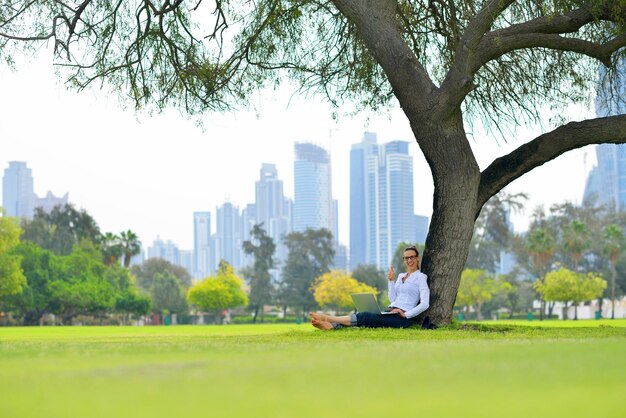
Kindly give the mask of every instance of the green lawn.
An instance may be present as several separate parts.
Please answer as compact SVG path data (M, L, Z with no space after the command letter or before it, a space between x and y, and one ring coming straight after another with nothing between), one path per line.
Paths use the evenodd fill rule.
M497 322L462 325L458 328L432 331L350 329L333 332L314 331L309 325L255 325L150 327L78 327L0 328L0 418L42 417L51 418L210 417L404 417L623 417L626 405L626 320L602 321Z

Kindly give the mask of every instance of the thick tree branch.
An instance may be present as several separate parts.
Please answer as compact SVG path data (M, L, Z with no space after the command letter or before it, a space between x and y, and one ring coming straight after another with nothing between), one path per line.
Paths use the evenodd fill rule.
M498 16L512 4L516 0L493 0L485 4L483 8L470 23L466 29L456 49L455 60L441 86L441 101L447 110L451 112L455 110L465 97L473 88L472 82L474 73L471 68L477 50L483 37L490 29L493 23Z
M601 10L594 10L590 4L563 15L541 17L490 32L487 32L495 20L514 0L495 0L486 4L482 11L471 22L457 48L455 61L441 87L444 110L453 111L462 103L466 96L474 87L472 83L475 75L485 64L507 53L515 50L542 47L580 53L597 59L606 65L610 65L612 53L626 45L626 37L618 36L603 44L581 39L562 37L558 35L578 32L583 26L598 20L615 21L626 18L626 6L618 1L607 1Z
M392 0L333 0L333 2L343 15L347 17L357 28L362 39L370 52L385 72L394 92L404 110L409 114L418 114L428 107L429 98L436 88L426 71L404 40L396 19L397 2Z
M588 56L599 60L607 67L611 67L611 56L617 50L626 45L626 34L619 35L608 42L604 44L600 44L576 38L567 38L557 34L550 34L532 33L508 36L506 38L488 39L493 43L485 48L490 52L490 56L485 57L487 61L494 59L507 53L515 50L541 47L550 49L573 52Z
M482 172L476 207L476 217L487 200L507 185L524 174L568 151L591 144L608 143L626 143L626 115L592 119L579 122L571 122L552 131L544 134L521 146L509 154L493 161L491 165Z

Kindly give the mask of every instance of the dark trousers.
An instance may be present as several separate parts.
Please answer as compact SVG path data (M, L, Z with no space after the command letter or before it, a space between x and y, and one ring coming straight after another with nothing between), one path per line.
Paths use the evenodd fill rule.
M369 327L374 328L378 327L397 328L405 328L417 324L414 318L408 319L396 314L383 315L383 314L371 312L358 312L352 318L356 317L356 322L352 325L363 327Z

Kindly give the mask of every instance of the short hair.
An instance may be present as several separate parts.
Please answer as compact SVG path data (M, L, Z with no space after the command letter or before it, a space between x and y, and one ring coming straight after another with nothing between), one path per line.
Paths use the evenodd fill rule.
M416 255L419 256L419 252L416 246L409 246L404 249L404 252L409 251L415 251Z

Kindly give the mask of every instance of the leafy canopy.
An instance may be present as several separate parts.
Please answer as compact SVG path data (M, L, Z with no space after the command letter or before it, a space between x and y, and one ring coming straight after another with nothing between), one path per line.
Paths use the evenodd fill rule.
M162 3L140 0L45 2L13 0L0 5L0 56L10 63L14 49L23 47L35 49L44 42L53 41L57 60L70 85L79 89L104 81L115 91L123 92L135 105L162 108L172 105L196 114L208 109L220 110L246 101L257 88L277 86L283 76L291 79L303 91L322 92L334 105L352 99L372 109L389 104L394 94L385 74L362 40L356 20L347 17L341 1L279 0L198 2L194 5L180 0ZM562 107L574 101L588 101L587 89L594 87L598 63L611 64L611 53L623 46L625 0L562 0L547 2L528 0L477 1L465 0L452 2L403 0L375 2L377 8L394 10L394 20L409 51L435 84L441 84L454 77L455 64L467 49L477 47L479 52L469 66L471 87L464 91L466 110L488 121L501 122L505 118L517 123L520 114L539 119L539 112L545 104ZM473 36L476 31L486 32L479 40Z

